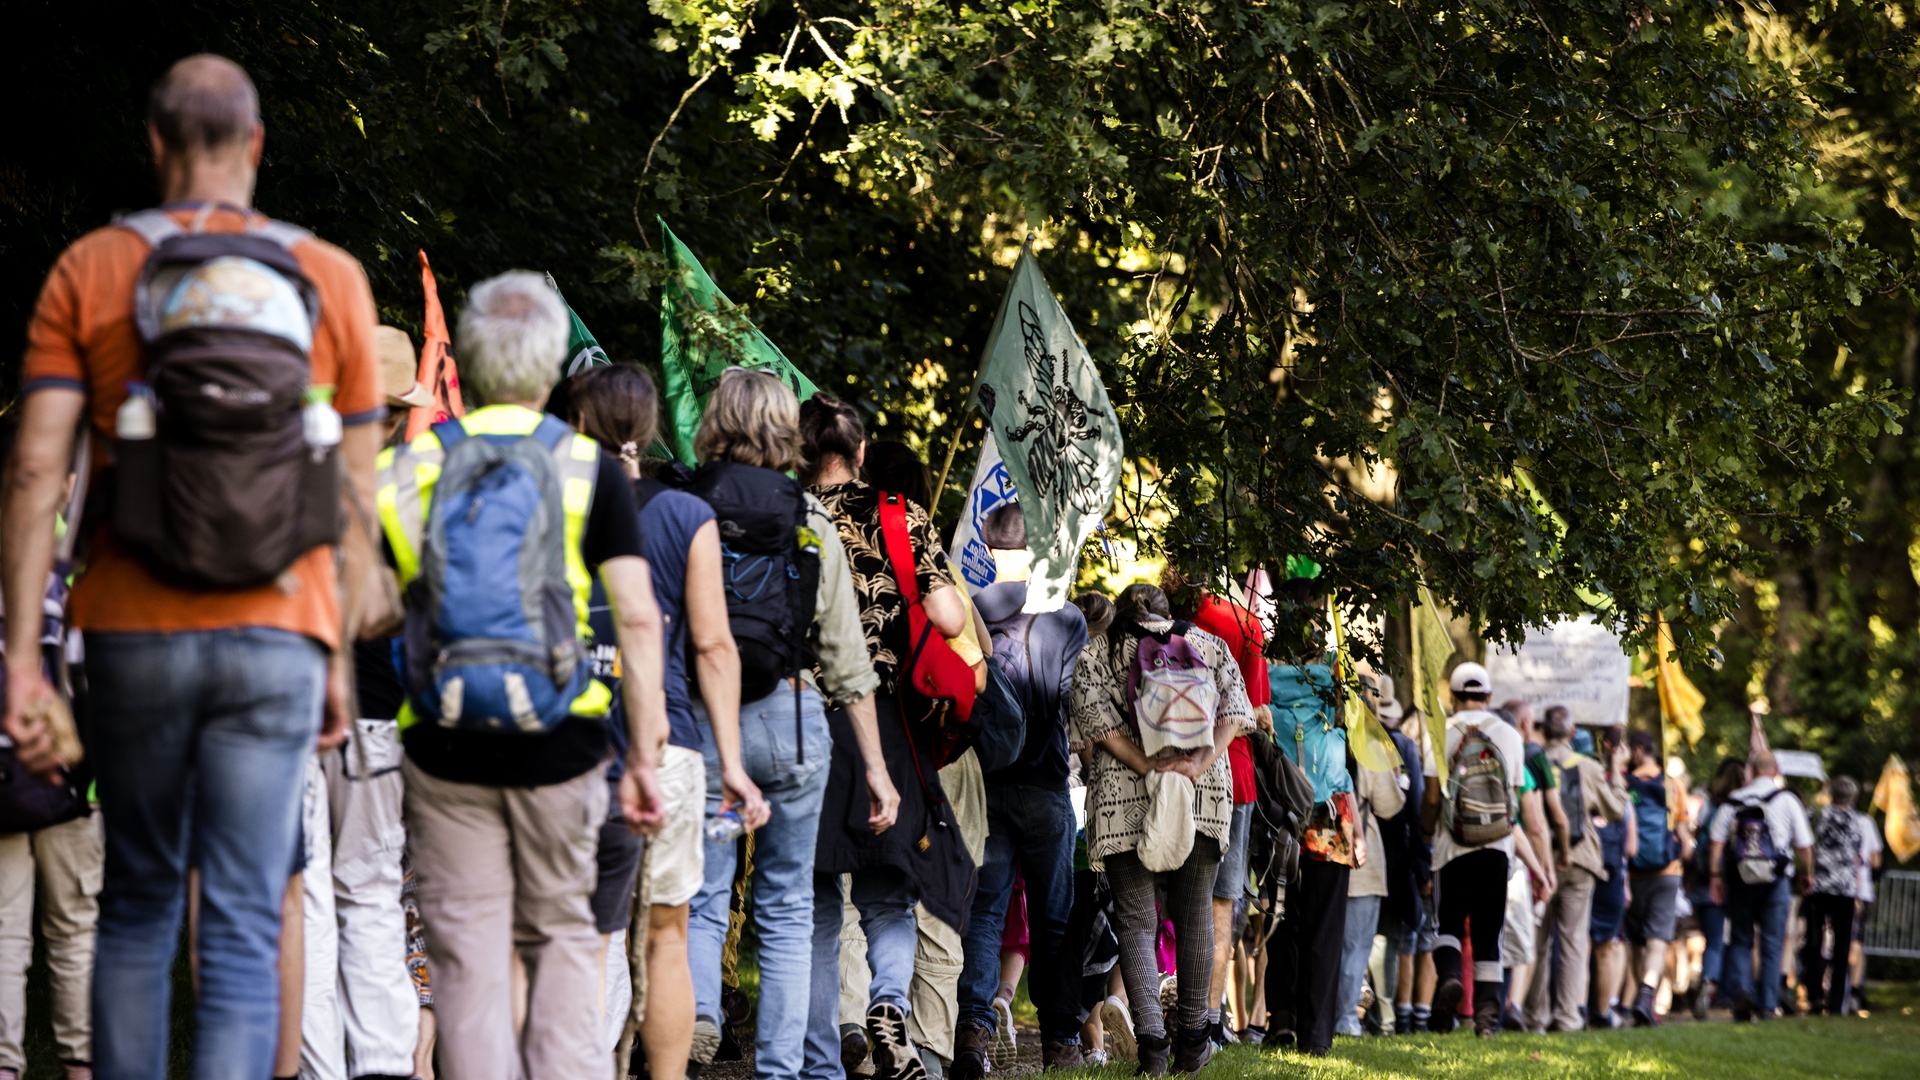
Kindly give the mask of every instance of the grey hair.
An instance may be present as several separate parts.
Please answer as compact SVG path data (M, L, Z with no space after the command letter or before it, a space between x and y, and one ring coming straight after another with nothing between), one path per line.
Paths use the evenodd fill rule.
M1834 778L1830 786L1830 793L1834 806L1851 808L1858 795L1858 784L1850 777L1842 775Z
M570 328L566 305L541 275L527 271L510 271L476 284L470 291L455 334L459 373L468 397L481 405L512 401L537 404L545 400L559 376Z

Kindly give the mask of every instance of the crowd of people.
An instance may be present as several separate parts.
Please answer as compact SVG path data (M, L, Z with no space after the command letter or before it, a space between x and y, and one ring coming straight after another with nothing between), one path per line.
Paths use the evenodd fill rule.
M1686 995L1697 1017L1721 1002L1743 1021L1795 1007L1781 976L1791 904L1803 915L1798 978L1812 1008L1844 1013L1860 993L1849 942L1877 863L1877 833L1839 777L1812 819L1767 752L1726 762L1696 794L1644 731L1580 729L1561 706L1501 705L1480 664L1453 667L1449 717L1407 709L1390 676L1322 654L1269 657L1274 609L1325 610L1317 565L1292 558L1277 589L1168 577L1028 613L1026 521L1016 500L980 523L997 580L976 593L947 566L927 466L904 444L870 441L852 404L735 368L709 390L692 468L653 455L660 409L652 380L632 364L561 375L570 316L543 276L508 271L469 290L454 339L468 412L407 436L408 413L425 402L405 333L379 325L364 273L346 253L249 209L264 137L252 84L230 61L202 55L178 63L153 90L149 120L163 206L77 240L52 270L32 323L4 517L7 752L42 780L48 811L0 836L0 1080L19 1080L36 890L66 1076L154 1080L166 1075L173 968L184 925L194 970L196 1078L684 1077L751 1051L757 1077L980 1080L1015 1063L1019 986L1035 1008L1044 1069L1130 1059L1145 1076L1198 1072L1230 1042L1324 1056L1337 1035L1651 1026ZM1348 709L1365 708L1388 729L1397 764L1349 745ZM65 703L84 718L85 759L61 748ZM292 385L248 385L233 356L293 377ZM142 508L166 520L158 543L129 515Z

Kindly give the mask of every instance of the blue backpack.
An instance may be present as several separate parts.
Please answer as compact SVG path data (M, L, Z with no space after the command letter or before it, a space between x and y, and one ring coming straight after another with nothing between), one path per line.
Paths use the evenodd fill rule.
M1629 777L1637 842L1636 852L1629 862L1629 870L1645 873L1657 872L1667 867L1677 855L1677 845L1668 826L1665 785L1661 779L1643 780L1637 777Z
M446 728L497 733L546 734L569 716L574 699L586 690L591 667L579 638L573 591L567 578L566 519L557 454L566 452L573 433L565 423L548 415L530 435L469 435L457 419L432 426L446 454L428 511L419 574L409 585L404 650L407 690L416 712Z
M1270 706L1274 723L1274 739L1288 758L1298 766L1312 785L1315 804L1325 803L1334 793L1352 792L1352 780L1347 768L1347 731L1335 712L1335 685L1330 667L1326 665L1298 665L1269 664Z

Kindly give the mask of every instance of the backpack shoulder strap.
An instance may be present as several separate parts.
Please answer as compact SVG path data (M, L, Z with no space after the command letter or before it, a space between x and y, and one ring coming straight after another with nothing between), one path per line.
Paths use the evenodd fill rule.
M290 253L295 246L313 238L312 234L303 228L281 221L269 219L266 223L250 230L250 233L268 239Z
M903 600L911 607L919 602L920 597L907 526L904 497L898 493L880 492L880 517L884 546Z
M116 217L113 224L139 235L152 248L157 248L161 242L176 236L185 235L185 230L175 222L169 214L157 207Z
M438 439L444 452L450 454L455 446L469 437L468 433L459 419L450 419L431 425L430 429Z

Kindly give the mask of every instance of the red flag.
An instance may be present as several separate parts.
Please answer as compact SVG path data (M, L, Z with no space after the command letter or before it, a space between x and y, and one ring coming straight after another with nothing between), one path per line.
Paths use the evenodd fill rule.
M437 283L429 264L427 255L423 249L419 253L425 303L424 322L424 337L417 376L418 384L427 388L433 395L434 405L416 407L410 410L405 437L411 441L433 424L463 416L465 411L449 334L437 290Z

